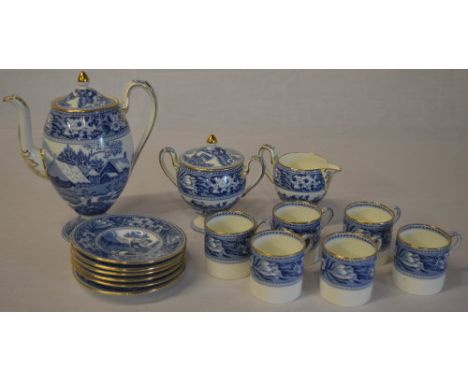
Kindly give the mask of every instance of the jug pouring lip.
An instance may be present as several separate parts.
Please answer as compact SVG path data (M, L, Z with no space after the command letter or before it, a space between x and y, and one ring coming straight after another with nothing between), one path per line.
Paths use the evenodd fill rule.
M341 167L335 164L330 163L327 159L320 155L310 152L290 152L280 156L277 161L278 164L292 171L306 171L327 170L337 172L341 171Z

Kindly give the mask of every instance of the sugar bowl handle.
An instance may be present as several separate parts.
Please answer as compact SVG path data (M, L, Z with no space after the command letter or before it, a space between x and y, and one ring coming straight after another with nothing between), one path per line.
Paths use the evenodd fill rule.
M258 156L263 159L263 154L266 150L269 153L270 157L270 162L272 166L274 166L278 159L278 155L277 155L275 147L269 144L264 144L259 148L258 152ZM274 182L272 172L268 169L266 167L265 172L266 175L273 184Z
M253 161L258 161L261 167L261 170L258 176L252 184L246 188L242 195L243 198L248 192L249 192L257 185L264 175L265 173L265 165L263 160L260 156L256 155L253 155L248 162L246 168L243 173L244 178L246 178L250 171L250 168Z
M133 156L131 169L133 169L137 161L139 156L147 141L154 127L156 121L158 108L158 104L156 95L153 89L149 83L145 81L137 80L132 80L126 87L124 91L124 97L123 104L121 108L121 111L126 114L128 112L130 105L130 97L131 93L134 88L139 87L143 89L151 99L151 108L149 117L148 124L141 138Z
M171 147L165 147L160 151L159 156L159 162L162 169L165 174L174 185L177 186L177 180L175 175L170 172L164 160L164 156L166 153L170 155L173 168L177 171L179 167L179 162L176 151Z

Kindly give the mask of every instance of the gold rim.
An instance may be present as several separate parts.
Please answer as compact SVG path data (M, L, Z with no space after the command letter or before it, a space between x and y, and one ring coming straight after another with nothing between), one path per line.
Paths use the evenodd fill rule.
M63 107L58 104L59 101L65 98L66 97L60 97L53 100L51 104L51 109L56 110L63 112L70 113L91 113L104 111L116 108L120 108L120 103L118 99L114 97L105 97L112 99L113 103L110 104L99 108L86 110L74 108L69 108Z
M394 221L396 217L394 210L382 203L374 201L359 201L353 202L348 204L345 208L345 216L350 220L355 222L359 224L368 225L385 225L390 223ZM348 210L355 207L359 207L360 206L370 206L382 209L391 214L392 218L383 222L371 222L363 220L359 220L352 217L348 215Z
M264 256L268 257L272 257L277 259L294 257L298 255L305 250L306 246L305 240L301 237L293 232L289 230L267 230L258 233L253 236L250 240L250 246L257 252ZM255 239L265 235L271 235L273 234L279 234L283 236L289 236L294 238L300 241L302 245L301 249L292 254L284 255L275 255L268 252L262 251L255 247L253 243Z
M452 236L445 231L441 228L436 226L422 223L411 223L400 227L397 233L397 240L409 247L417 250L430 251L437 251L446 250L450 249L452 242ZM404 230L413 229L425 229L429 227L429 230L435 231L440 234L447 239L448 243L446 246L439 247L435 248L422 247L411 244L407 241L402 238L401 234Z
M73 266L73 270L77 272L81 276L86 279L96 284L101 285L105 287L109 287L118 289L141 288L148 288L162 284L172 279L185 265L181 264L178 269L169 274L162 278L152 282L140 283L125 284L123 283L106 281L95 278L93 275L86 272L81 272L81 270Z
M287 224L311 224L316 222L320 220L322 215L322 210L321 208L316 206L311 203L303 201L285 201L275 205L272 209L272 213L276 219L281 221ZM289 205L293 205L293 206L297 205L307 207L313 209L319 213L319 217L313 220L309 221L289 221L284 219L280 217L275 214L275 211Z
M109 272L122 273L126 273L137 276L138 275L145 275L157 272L165 269L183 261L185 257L185 253L183 252L177 255L172 259L168 260L159 266L153 266L137 268L131 268L119 267L98 263L93 260L88 258L77 250L71 246L70 250L71 254L80 261L85 263L85 264L104 271Z
M83 273L81 271L91 275L91 276L100 280L132 285L134 283L152 282L164 277L173 272L176 271L181 264L177 264L160 272L145 276L119 275L104 275L100 274L85 266L81 264L71 256L71 262L74 267L79 269L79 273Z
M378 248L376 243L371 239L367 236L363 234L354 232L336 232L328 235L322 241L322 248L328 252L328 253L334 257L342 260L353 261L360 261L372 258L377 256ZM338 254L332 251L326 247L327 241L334 236L341 236L363 240L372 246L374 250L374 254L363 257L349 257Z
M240 210L228 210L226 211L220 211L211 215L207 216L204 223L205 226L205 230L210 232L215 235L220 236L239 236L247 233L254 230L256 226L256 223L254 218ZM216 231L208 227L207 223L210 219L215 218L219 216L223 216L224 215L230 215L241 216L246 218L251 221L253 225L250 229L235 233L221 232Z
M301 152L290 152L282 155L277 159L278 164L292 171L306 171L327 170L331 170L336 172L340 172L342 167L331 163L324 157L318 154L313 153ZM289 166L281 162L281 159L290 154L312 154L324 160L327 164L332 165L337 167L337 169L333 169L325 167L325 168L302 169L294 168L296 167Z
M88 289L100 294L106 295L121 296L140 295L157 292L171 285L180 279L185 269L185 266L179 274L178 274L171 280L165 284L154 288L144 289L137 291L111 291L103 289L96 288L89 285L83 282L79 277L75 271L73 271L73 274L78 283Z

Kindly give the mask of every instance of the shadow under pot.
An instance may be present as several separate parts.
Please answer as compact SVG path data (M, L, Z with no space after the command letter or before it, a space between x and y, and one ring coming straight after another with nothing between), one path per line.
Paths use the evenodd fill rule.
M195 231L203 233L205 225L205 216L217 212L230 209L244 196L256 186L263 176L265 171L265 166L262 159L254 154L246 164L243 155L236 150L222 147L217 144L217 140L214 135L210 135L207 140L207 145L185 151L180 157L172 147L164 147L159 154L159 161L162 169L171 182L177 187L182 197L198 214L193 220L191 226ZM259 162L260 170L257 176L249 186L246 185L246 178L250 171L251 164L255 161ZM175 174L170 171L164 160L166 154L170 155Z
M259 150L258 156L262 157L265 151L269 153L270 157L270 161L273 167L272 173L268 170L265 171L266 175L275 186L278 195L281 200L290 201L307 201L312 203L316 203L322 200L327 192L333 175L341 171L340 167L334 164L329 163L326 159L313 153L293 152L278 156L275 148L268 144L263 144Z

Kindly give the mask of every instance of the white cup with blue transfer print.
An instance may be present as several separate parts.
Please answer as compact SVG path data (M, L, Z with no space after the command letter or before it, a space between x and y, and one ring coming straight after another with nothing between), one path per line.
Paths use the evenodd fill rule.
M222 279L240 279L248 276L250 272L249 247L249 241L258 226L253 217L241 211L221 211L208 216L205 220L205 254L207 271L211 276Z
M321 247L322 257L322 261L320 275L320 294L326 300L334 304L349 307L362 305L366 303L371 299L373 287L375 267L378 247L376 242L369 237L359 233L347 232L337 232L329 235L323 239Z
M397 206L391 208L381 203L373 201L358 201L348 204L344 209L343 230L347 232L354 232L363 234L372 238L378 245L378 249L376 266L384 265L388 262L391 256L391 252L390 248L392 237L393 226L399 219L401 215L401 209Z
M255 234L251 239L250 244L251 267L250 284L251 293L258 298L271 303L284 303L295 300L300 296L302 289L304 261L304 253L306 245L305 241L299 236L291 232L280 230L267 230Z
M455 232L451 233L446 232L440 228L431 225L430 224L409 224L400 228L397 235L393 268L393 280L396 286L405 292L418 295L431 295L439 293L443 288L446 276L447 263L449 254L458 246L462 238L460 234Z
M319 207L308 202L296 201L286 201L277 204L273 207L271 225L272 229L282 229L291 231L299 235L306 241L306 245L304 261L304 266L309 266L317 262L320 258L319 253L315 250L320 240L321 229L330 223L334 215L334 211L329 207Z

